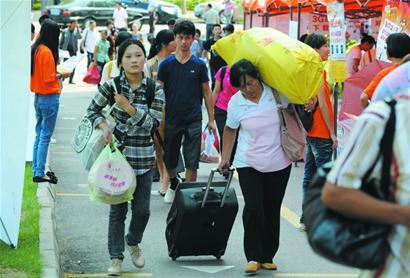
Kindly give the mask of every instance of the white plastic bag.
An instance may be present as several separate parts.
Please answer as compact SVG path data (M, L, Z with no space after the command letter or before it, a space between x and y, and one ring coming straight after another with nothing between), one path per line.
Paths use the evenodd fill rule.
M207 155L207 156L211 156L212 155L212 151L215 140L215 138L211 131L207 128L205 131L205 145L203 153Z
M91 200L109 204L120 204L132 200L136 185L136 179L134 171L122 153L114 146L106 145L91 168L88 177L88 182L90 193L90 198Z

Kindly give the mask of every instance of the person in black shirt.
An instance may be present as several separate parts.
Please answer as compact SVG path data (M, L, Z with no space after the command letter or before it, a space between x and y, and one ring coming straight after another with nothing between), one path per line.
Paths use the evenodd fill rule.
M220 24L215 24L212 31L213 35L212 38L209 39L205 42L203 46L204 48L204 52L203 56L208 60L211 74L212 86L212 90L214 89L215 83L215 75L218 70L222 67L228 64L213 50L211 50L212 45L218 40L223 37L222 36L222 29ZM208 53L210 53L210 57L209 59Z

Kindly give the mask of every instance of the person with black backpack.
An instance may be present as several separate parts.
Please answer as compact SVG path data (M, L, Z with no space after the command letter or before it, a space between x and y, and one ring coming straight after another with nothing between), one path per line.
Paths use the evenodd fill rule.
M152 170L155 160L155 154L152 136L161 121L164 102L164 96L162 88L151 79L144 77L143 73L146 57L145 49L141 41L127 40L119 46L117 64L121 70L119 76L102 84L87 110L87 115L94 125L102 129L106 144L112 144L112 134L120 145L120 149L133 169L137 178L137 184L131 204L132 216L127 234L125 238L125 244L130 253L133 264L140 269L145 263L140 246L145 228L148 222L150 213L150 199L152 180ZM128 202L116 205L111 205L109 218L108 241L108 246L111 262L108 272L111 275L120 275L122 270L122 262L124 258L124 224L128 208ZM115 105L110 115L115 119L116 125L114 129L108 126L101 111L108 105Z

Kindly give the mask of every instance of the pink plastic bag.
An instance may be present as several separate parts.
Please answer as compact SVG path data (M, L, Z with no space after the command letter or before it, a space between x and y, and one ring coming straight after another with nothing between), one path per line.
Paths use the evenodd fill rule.
M98 85L99 84L101 79L101 75L98 69L97 65L93 64L89 69L83 79L84 82L90 84Z

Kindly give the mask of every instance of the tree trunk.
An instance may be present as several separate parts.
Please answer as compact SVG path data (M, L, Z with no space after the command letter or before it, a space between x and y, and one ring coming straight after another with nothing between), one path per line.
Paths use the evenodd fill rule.
M186 6L186 0L182 0L182 4L181 11L182 9L182 14L186 14L187 11Z

